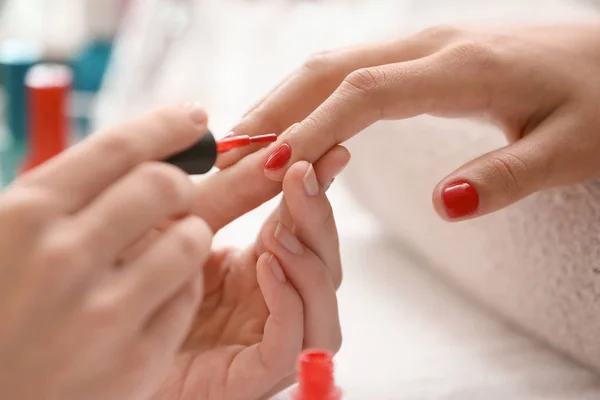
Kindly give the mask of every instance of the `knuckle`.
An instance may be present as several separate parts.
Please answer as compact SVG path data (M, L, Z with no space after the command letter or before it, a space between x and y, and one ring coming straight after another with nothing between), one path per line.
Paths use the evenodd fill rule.
M173 232L175 241L177 246L177 250L184 258L197 261L205 256L206 249L203 241L198 239L197 230L185 229L178 229Z
M53 271L64 269L68 270L88 266L91 260L91 255L84 249L88 248L86 241L86 235L72 233L63 231L61 232L54 232L50 238L48 238L42 248L40 264L46 268Z
M149 121L153 126L162 131L167 132L174 136L189 136L191 131L193 133L194 131L189 129L192 123L190 119L181 109L173 108L161 108L151 113L150 116Z
M488 168L492 171L491 173L501 185L501 189L505 197L510 201L515 201L519 199L519 195L521 191L521 181L520 177L522 173L527 167L524 161L519 157L507 152L503 152L494 155L488 159Z
M464 63L471 67L475 72L480 73L490 69L497 63L498 58L494 49L491 45L483 41L473 40L463 41L452 47L451 53L453 57L457 58L459 62Z
M311 74L324 75L329 75L335 68L335 57L333 57L332 53L327 51L316 53L309 57L303 64L301 69Z
M166 204L173 204L180 208L184 208L191 207L193 196L193 184L184 173L175 167L162 163L153 162L146 163L138 167L138 173L139 179L150 187L157 201Z
M265 127L265 130L281 133L285 131L287 127L285 123L280 119L280 114L274 113L272 107L259 106L258 108L252 111L248 118L256 122L261 126Z
M50 216L51 213L48 213L48 197L36 190L21 188L17 188L8 191L5 195L0 198L0 225L5 226L9 225L14 226L25 227L44 223L46 219L45 216Z
M97 329L108 330L119 327L127 321L122 303L114 291L100 293L89 298L84 307L84 312L91 325L97 328Z
M132 164L136 164L146 159L146 153L143 146L140 145L132 140L130 135L122 134L124 133L120 130L107 133L103 135L99 135L96 145L100 154L117 155L123 159L129 160Z
M370 68L365 68L359 69L353 72L346 77L343 84L350 89L370 96L375 91L376 91L385 80L385 72L380 67L372 67Z

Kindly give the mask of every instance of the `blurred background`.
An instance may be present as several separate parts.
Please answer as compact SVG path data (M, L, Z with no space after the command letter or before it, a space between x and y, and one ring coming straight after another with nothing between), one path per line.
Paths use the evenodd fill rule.
M544 267L554 268L547 260L557 246L548 239L521 233L529 220L545 220L536 200L472 223L450 226L439 221L430 206L431 188L443 175L470 158L503 144L504 136L489 128L467 122L421 117L409 121L379 123L349 144L354 160L329 193L339 227L345 278L339 294L344 344L336 359L337 377L348 399L494 400L499 399L600 399L600 382L597 375L561 353L590 364L594 358L583 344L596 344L598 328L576 331L595 315L596 308L574 303L581 314L558 304L551 288L526 273L538 267L526 260L539 246L544 252ZM253 103L315 52L405 35L438 23L469 23L488 24L524 21L549 22L598 17L599 2L592 0L93 0L0 0L0 82L2 89L0 113L0 186L9 184L19 172L43 162L94 131L132 117L152 107L186 101L198 101L208 109L211 128L217 135L226 133ZM277 198L218 233L217 243L242 246L252 241ZM374 161L378 158L392 160L388 166Z

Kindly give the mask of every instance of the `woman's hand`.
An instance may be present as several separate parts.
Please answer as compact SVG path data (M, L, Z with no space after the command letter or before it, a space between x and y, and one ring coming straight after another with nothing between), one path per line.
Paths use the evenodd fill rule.
M281 168L265 169L265 175L274 180L281 180L288 166L298 160L314 161L334 145L343 142L378 120L407 118L423 114L451 117L471 117L482 118L498 126L505 132L509 145L467 163L442 180L433 191L434 207L443 218L454 221L483 215L507 206L541 189L575 183L598 175L600 168L600 112L600 24L580 22L560 25L475 28L442 27L430 29L401 40L321 54L309 61L251 110L234 130L239 134L255 134L274 131L280 132L296 122L301 122L255 161L264 164L271 153L286 142L292 150L288 161L279 151ZM222 167L235 163L246 151L238 150L219 160Z
M283 189L284 196L279 207L265 223L255 244L244 251L224 250L213 252L205 268L205 297L183 350L169 378L154 399L258 399L274 394L294 382L297 356L303 348L311 347L322 348L337 352L341 341L336 295L341 279L341 269L338 238L332 210L325 194L326 189L350 158L345 148L336 146L312 166L306 162L298 162L290 167L284 178ZM198 184L198 198L210 198L215 187L212 180Z
M196 107L160 111L110 131L96 135L20 178L0 195L0 390L3 398L15 400L24 399L144 399L154 393L158 383L163 380L189 330L202 294L201 267L209 256L212 234L205 222L191 214L194 204L195 187L181 170L152 160L161 160L191 145L206 132L206 114ZM158 239L126 260L122 255L165 218L186 216L169 226Z

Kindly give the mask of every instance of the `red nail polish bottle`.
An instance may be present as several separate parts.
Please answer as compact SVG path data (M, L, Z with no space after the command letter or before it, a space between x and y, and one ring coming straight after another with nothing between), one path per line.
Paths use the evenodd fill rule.
M341 400L342 396L342 391L335 385L333 358L332 354L323 350L306 350L299 356L299 383L292 396L293 400Z
M67 66L50 64L40 64L30 69L25 79L29 105L29 149L22 171L24 172L34 168L62 152L68 147L70 132L68 120L68 112L69 96L72 80L71 70Z

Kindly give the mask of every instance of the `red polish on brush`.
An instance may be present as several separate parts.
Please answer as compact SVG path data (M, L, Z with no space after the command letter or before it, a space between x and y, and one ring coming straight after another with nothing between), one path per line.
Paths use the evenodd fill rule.
M341 400L342 396L341 390L335 384L333 358L332 354L323 350L306 350L299 356L299 373L298 375L299 383L292 396L293 400Z
M238 136L228 135L217 142L212 133L208 130L203 138L191 147L169 158L164 161L182 169L187 173L191 175L200 175L208 172L213 168L219 154L235 148L243 147L252 144L259 144L275 142L277 139L277 134L269 134L251 137L244 135Z
M274 134L268 134L256 136L251 137L246 135L238 136L229 135L222 139L217 142L217 152L222 153L228 151L232 149L246 146L252 144L271 143L277 141L277 135L273 133Z
M69 135L68 115L69 97L72 81L72 72L67 66L52 64L40 64L30 69L25 79L25 83L27 90L29 109L28 113L29 123L28 153L22 169L23 172L34 168L62 152L68 147Z

